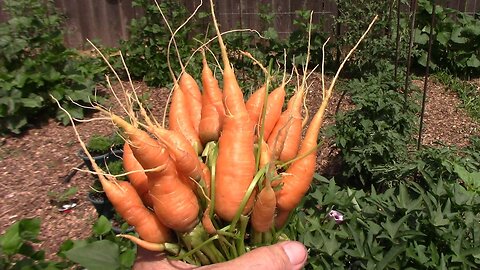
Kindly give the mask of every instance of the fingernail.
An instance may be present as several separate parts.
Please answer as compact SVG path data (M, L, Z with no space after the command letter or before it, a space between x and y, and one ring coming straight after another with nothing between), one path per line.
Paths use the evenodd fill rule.
M305 247L301 244L302 243L291 241L285 243L282 247L286 254L289 259L290 263L294 266L295 269L301 269L305 263L307 258L307 253Z

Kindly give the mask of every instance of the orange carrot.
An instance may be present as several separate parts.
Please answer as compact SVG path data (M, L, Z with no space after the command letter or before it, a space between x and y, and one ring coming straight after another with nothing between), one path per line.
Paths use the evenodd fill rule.
M112 114L110 116L113 122L124 130L131 142L131 147L135 157L146 171L148 178L149 189L152 200L155 213L162 223L176 231L183 232L190 230L197 224L198 220L199 205L194 192L179 176L174 163L167 148L151 137L146 132L134 127L116 115Z
M217 141L220 135L221 129L221 118L215 106L206 92L204 90L202 97L202 105L201 118L199 126L199 136L201 141L204 145L211 141Z
M270 182L266 179L264 188L260 191L255 202L252 213L251 218L251 224L255 231L260 232L266 232L272 227L274 220L276 205L276 199L275 192L272 188Z
M216 108L217 112L219 113L220 121L220 126L222 125L225 114L225 110L223 102L223 94L218 84L218 82L213 73L211 69L210 69L206 60L205 54L202 50L203 60L202 79L203 93L207 95Z
M124 169L128 174L127 176L130 182L137 192L146 206L152 207L152 201L149 194L148 189L148 180L147 175L143 172L143 168L140 164L136 159L128 143L125 143L123 150L123 165Z
M186 101L187 109L190 113L190 116L194 130L198 133L199 127L200 119L202 104L202 95L199 87L197 83L193 77L185 71L180 78L179 83L180 88L186 97Z
M211 0L211 11L221 50L224 67L223 79L224 83L223 87L224 101L227 115L224 121L221 135L219 139L219 147L217 161L215 202L215 211L223 220L232 221L240 207L242 201L255 174L254 135L250 118L246 109L242 92L236 78L233 70L228 59L226 48L216 22L213 4ZM248 202L242 212L247 214L253 205L254 194L252 193L249 198Z
M124 130L125 134L130 140L130 147L135 157L144 169L156 168L156 167L161 165L163 161L162 157L160 157L159 153L165 147L153 138L146 132L135 127L120 117L110 112L110 117L113 122L119 127Z
M192 229L198 222L199 204L195 194L191 187L178 174L176 170L174 161L170 157L169 152L165 149L158 154L163 157L163 169L159 171L146 172L149 178L149 189L153 202L155 214L166 226L178 232L186 232Z
M140 197L133 186L129 183L124 181L120 182L115 181L115 179L107 179L88 151L83 141L82 141L71 116L67 111L61 108L68 116L71 121L75 133L82 147L89 159L109 200L118 212L127 223L135 227L136 230L140 237L149 242L158 243L163 243L171 240L170 230L144 205ZM117 118L123 121L124 120L118 117Z
M301 112L303 101L303 89L299 89L291 98L288 105L287 110L284 111L277 122L268 141L269 144L272 149L274 156L279 156L279 161L287 161L293 159L297 154L301 139L303 118ZM277 136L281 129L285 129L286 135L283 145L277 138Z
M215 234L217 231L211 219L209 214L210 210L210 202L209 202L207 207L204 212L202 218L202 224L207 233L211 234Z
M154 213L149 210L144 206L142 201L132 185L130 183L123 181L108 181L103 177L99 177L104 191L117 212L129 225L134 226L136 231L142 239L149 242L158 243L163 243L171 240L170 230L166 226L161 223Z
M174 160L178 171L181 174L196 181L200 180L202 176L202 169L200 163L201 163L194 148L192 146L179 132L172 130L168 130L157 126L153 126L148 129L162 142L166 145Z
M251 223L254 230L258 232L265 232L269 230L272 226L274 221L276 206L276 197L275 192L272 187L271 179L276 175L276 171L274 170L274 166L271 162L271 153L267 143L264 141L262 141L260 151L260 167L268 166L265 176L263 189L258 193L253 209L251 217Z
M314 116L307 130L298 153L298 159L293 162L286 171L282 178L283 188L277 192L277 206L282 210L287 212L293 210L307 191L314 175L317 155L317 141L320 129L322 125L325 111L328 101L329 95L323 101L318 111Z
M279 229L283 227L288 220L290 215L290 211L278 209L275 217L275 228Z
M210 196L211 175L211 173L209 168L205 163L201 162L200 163L202 170L202 180L204 181L205 189L205 193L208 195L206 196Z
M254 130L259 123L259 121L261 117L263 107L266 94L266 85L264 84L251 95L245 104L245 106L249 114Z
M202 146L198 133L195 129L191 118L187 103L186 96L177 84L174 89L174 90L170 107L169 118L169 125L171 130L174 130L182 134L190 143L195 150L198 155L202 152ZM200 114L200 110L198 113Z
M264 140L267 141L282 112L282 108L285 98L285 86L282 82L282 84L274 90L268 95L264 126Z
M219 140L219 146L216 171L216 188L215 197L216 201L215 208L216 213L222 218L228 221L231 221L239 209L241 202L255 174L254 138L254 134L248 114L243 114L243 116L230 116L225 119L222 133ZM248 213L252 206L253 202L253 196L251 196L249 201L242 213Z

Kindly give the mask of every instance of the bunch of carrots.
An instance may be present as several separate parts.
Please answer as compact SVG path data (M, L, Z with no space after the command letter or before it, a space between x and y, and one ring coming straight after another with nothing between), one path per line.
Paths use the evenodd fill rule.
M165 252L174 258L198 265L217 263L235 258L258 246L271 244L283 239L281 232L289 217L309 188L314 174L317 157L317 142L324 116L339 70L328 89L323 89L323 99L320 107L308 123L302 112L305 97L308 89L306 71L293 96L286 103L285 74L281 84L271 91L270 79L267 73L267 81L245 101L231 65L216 21L211 0L212 13L223 60L223 84L221 88L203 53L203 69L201 75L201 90L195 79L183 69L178 79L173 75L174 85L168 115L168 128L160 124L143 108L134 91L130 92L124 90L127 105L122 107L127 115L125 118L97 106L121 131L125 138L123 162L129 181L117 181L115 177L104 172L91 159L104 191L116 210L130 226L134 226L137 235L120 235L149 250ZM84 144L79 136L80 143L89 156ZM140 110L134 111L134 102Z

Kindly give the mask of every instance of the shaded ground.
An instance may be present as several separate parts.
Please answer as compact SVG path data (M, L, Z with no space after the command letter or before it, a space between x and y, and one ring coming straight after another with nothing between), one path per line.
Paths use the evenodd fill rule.
M65 127L53 121L39 128L30 130L21 137L0 138L0 173L2 181L0 183L0 198L4 198L0 207L0 233L3 233L8 226L23 218L38 217L42 219L41 242L40 247L47 250L47 257L53 257L59 246L64 240L85 238L91 234L91 226L96 219L96 212L86 198L88 192L93 182L92 176L81 172L77 173L68 184L62 182L62 178L74 167L80 164L81 160L76 156L79 146L71 126ZM480 135L480 127L478 123L473 122L463 110L459 108L459 102L455 94L445 91L444 87L433 81L429 87L429 97L425 117L424 144L431 144L437 141L452 145L466 145L471 134ZM61 212L49 202L48 191L61 192L73 186L77 186L79 190L75 196L78 205L69 212ZM78 130L85 141L94 134L108 134L113 130L111 123L104 121L92 121L78 124ZM336 154L326 141L320 151L318 166L319 172L329 174L329 170L335 167L331 162ZM149 101L157 118L161 115L168 92L163 89L152 89ZM314 110L318 109L321 99L321 84L318 75L309 93L308 106ZM335 110L340 96L336 92L329 107L326 119L326 125L333 122L332 114ZM348 99L341 103L340 109L346 109L349 105ZM136 84L142 93L147 88L141 84ZM417 81L418 86L423 83ZM100 116L96 113L93 117Z

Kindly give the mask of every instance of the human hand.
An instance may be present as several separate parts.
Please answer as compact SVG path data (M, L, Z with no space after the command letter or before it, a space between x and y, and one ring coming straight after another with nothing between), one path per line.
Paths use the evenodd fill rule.
M302 268L307 259L307 253L306 249L301 243L293 241L285 241L274 245L257 248L233 260L227 262L211 265L201 267L197 267L180 261L168 260L164 254L150 252L139 248L137 259L133 268L135 270L158 270L162 269L166 270L187 269L210 270L216 269L219 270L224 269L233 270L256 269L283 270L297 270Z

